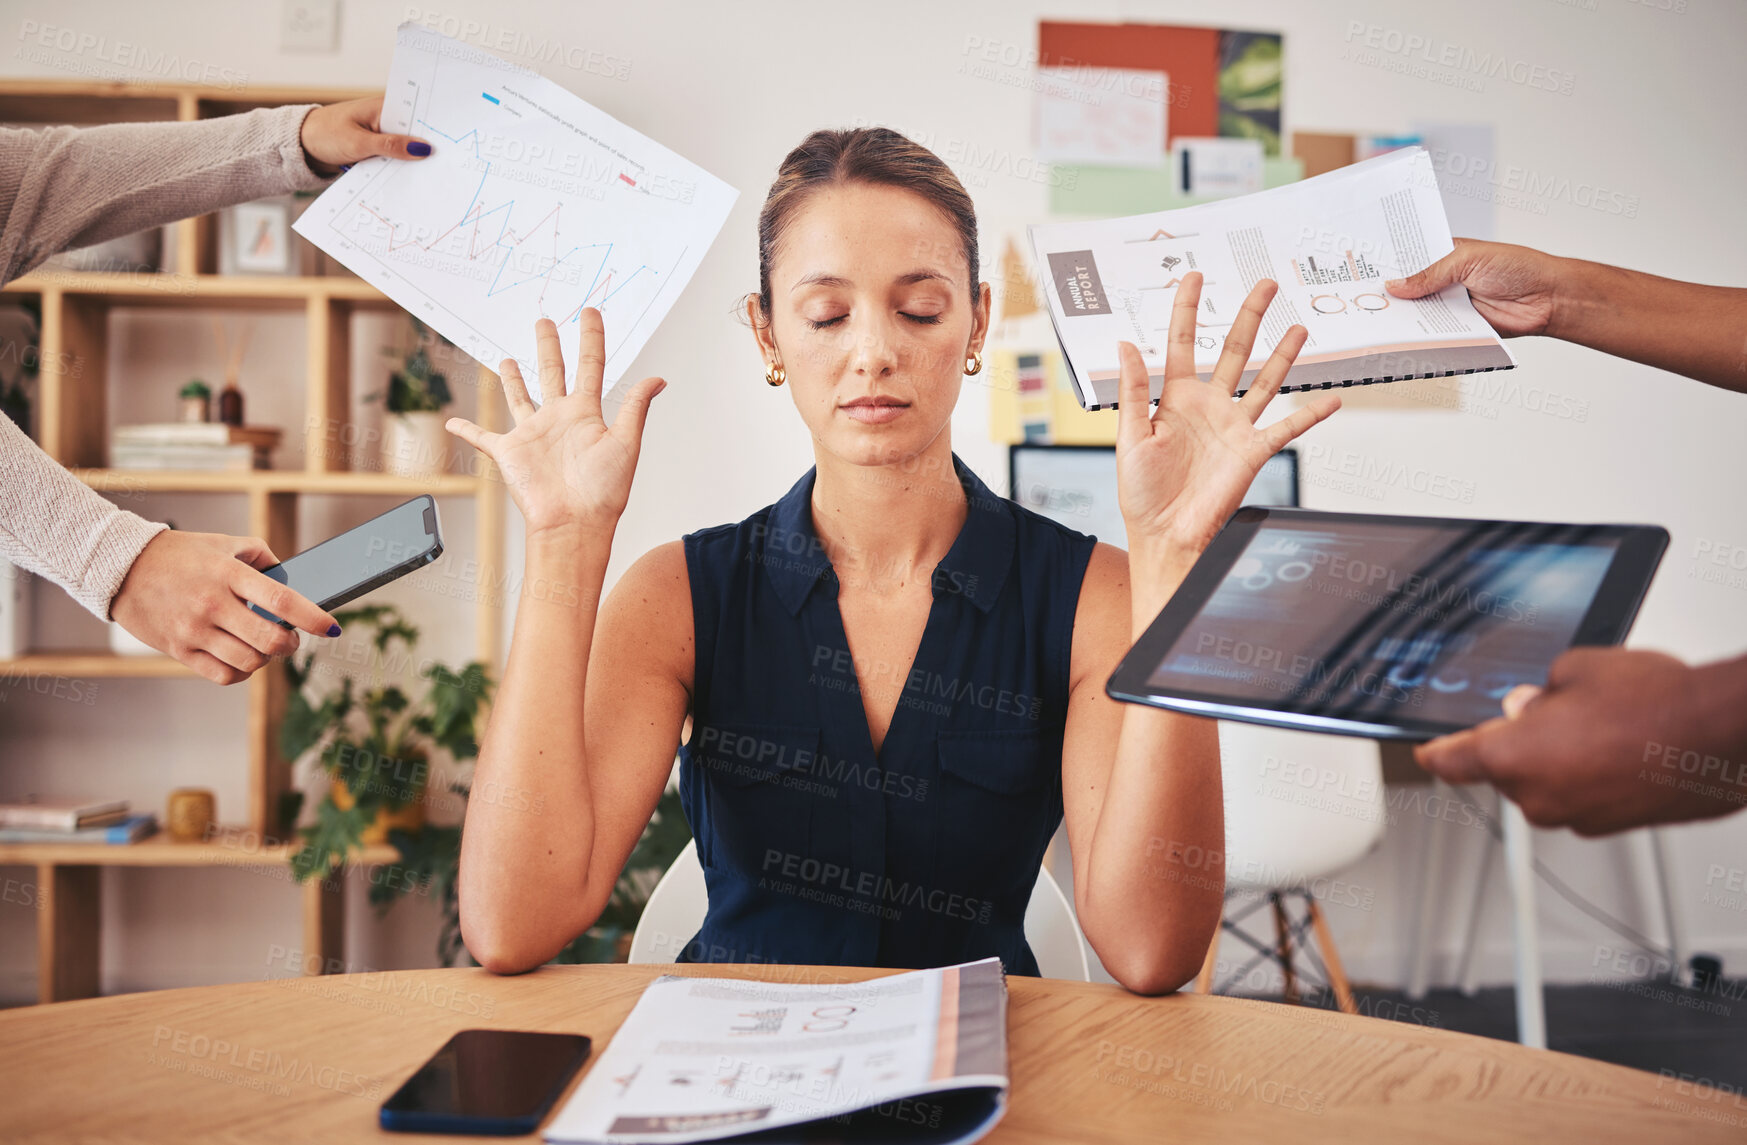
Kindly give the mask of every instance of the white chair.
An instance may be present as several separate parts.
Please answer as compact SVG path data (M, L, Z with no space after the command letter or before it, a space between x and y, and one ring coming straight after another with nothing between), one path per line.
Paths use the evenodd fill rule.
M1491 792L1512 903L1515 999L1519 1043L1532 1048L1546 1048L1547 1036L1542 967L1538 939L1532 828L1519 808L1496 792ZM1669 942L1672 983L1680 987L1690 983L1690 947L1678 897L1673 892L1662 831L1651 829L1620 836L1618 841L1629 847L1645 914L1659 913ZM1421 868L1418 915L1410 931L1411 944L1406 993L1411 999L1423 998L1429 987L1431 950L1435 940L1433 912L1425 909L1451 865L1443 852L1455 829L1435 819L1427 823L1428 838ZM1471 997L1480 986L1476 954L1494 854L1492 833L1483 831L1480 837L1478 861L1470 882L1470 896L1456 974L1457 989ZM1438 780L1433 789L1446 797L1455 791L1474 801L1487 798L1486 789L1451 788Z
M1325 967L1327 982L1343 1012L1357 1012L1350 986L1317 900L1338 890L1337 902L1359 891L1341 886L1335 877L1378 845L1387 824L1380 754L1375 741L1223 722L1219 723L1226 830L1224 861L1228 911L1211 944L1196 986L1199 993L1214 991L1221 934L1229 931L1258 951L1236 977L1268 960L1278 963L1288 1001L1296 996L1295 950L1306 951L1305 930L1311 931ZM1274 909L1275 940L1271 947L1258 942L1237 924L1255 908L1238 913L1229 909L1232 898L1253 897ZM1287 911L1287 896L1302 898L1305 917L1295 923Z
M706 883L694 840L688 843L653 890L634 932L629 955L630 963L671 963L699 928L707 911ZM1041 868L1024 919L1024 931L1044 977L1089 981L1091 976L1085 943L1067 899L1052 876Z
M1547 1048L1543 980L1536 919L1533 843L1531 828L1519 807L1495 792L1493 818L1497 821L1505 858L1513 914L1515 1005L1519 1043L1529 1048ZM1413 1001L1424 998L1429 985L1429 963L1438 913L1427 908L1434 901L1439 881L1446 880L1453 865L1444 853L1456 828L1434 817L1422 825L1427 836L1421 864L1419 894L1414 898L1409 933L1409 967L1404 994ZM1465 937L1457 974L1463 993L1472 994L1477 986L1474 967L1480 917L1493 855L1491 834L1482 832L1478 868L1474 876ZM1432 796L1445 801L1463 790L1433 779Z

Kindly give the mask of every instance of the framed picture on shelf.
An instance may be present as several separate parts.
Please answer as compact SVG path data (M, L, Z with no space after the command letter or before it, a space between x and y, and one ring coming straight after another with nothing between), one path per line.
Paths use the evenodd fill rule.
M292 254L290 204L281 197L234 205L220 214L220 234L219 270L221 274L291 275L299 272Z

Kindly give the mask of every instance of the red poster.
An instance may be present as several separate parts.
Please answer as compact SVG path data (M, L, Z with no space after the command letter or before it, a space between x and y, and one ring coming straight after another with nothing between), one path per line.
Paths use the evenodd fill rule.
M1066 23L1042 21L1039 25L1039 66L1141 69L1165 72L1169 80L1167 144L1179 136L1215 136L1219 134L1219 105L1220 29L1141 24Z

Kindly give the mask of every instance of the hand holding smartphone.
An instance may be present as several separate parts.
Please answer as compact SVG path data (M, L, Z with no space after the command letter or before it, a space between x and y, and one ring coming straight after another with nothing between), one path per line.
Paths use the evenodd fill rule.
M435 499L427 494L416 497L360 525L262 571L265 576L286 585L325 610L332 610L439 558L443 551ZM289 629L291 624L252 603L250 609Z

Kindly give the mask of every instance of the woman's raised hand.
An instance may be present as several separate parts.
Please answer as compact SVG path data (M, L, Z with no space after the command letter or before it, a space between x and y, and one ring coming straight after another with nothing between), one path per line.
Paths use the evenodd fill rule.
M534 406L516 361L505 358L499 371L515 427L506 434L492 433L465 419L449 418L445 428L489 456L497 465L525 519L529 538L546 531L614 529L627 503L650 401L667 386L661 377L644 378L633 386L610 428L602 417L602 394L605 359L603 322L597 309L581 311L579 355L575 391L567 393L564 362L557 329L549 318L535 324L542 405Z
M1165 376L1158 408L1149 415L1149 373L1136 346L1120 343L1121 372L1117 448L1119 499L1132 550L1145 546L1197 556L1236 509L1259 469L1274 453L1340 407L1339 397L1320 393L1305 406L1264 428L1255 424L1284 381L1289 368L1305 343L1308 331L1296 324L1287 332L1241 399L1234 400L1265 312L1278 287L1265 278L1250 292L1230 329L1210 383L1199 379L1194 361L1202 276L1192 272L1178 285L1169 328Z

